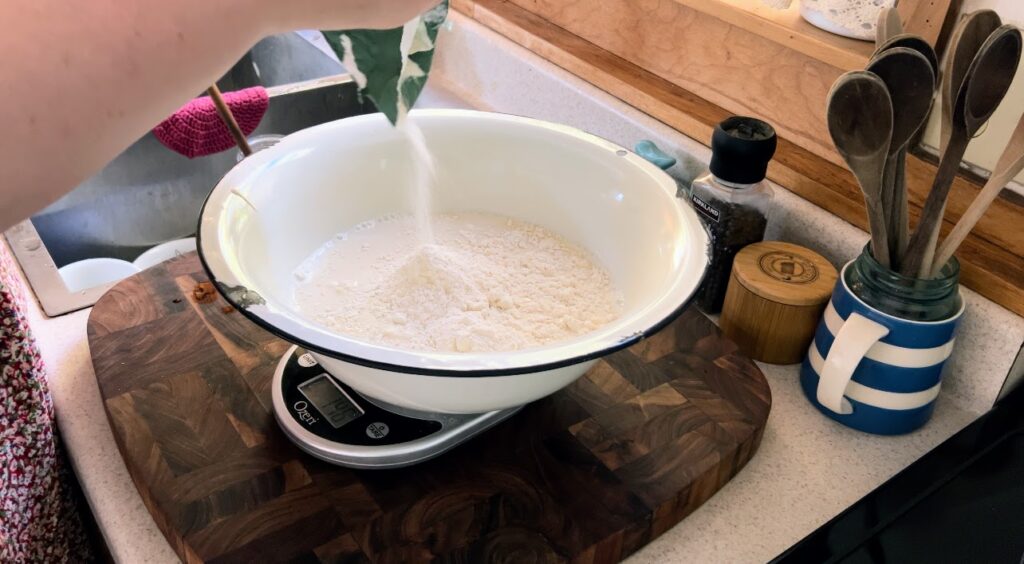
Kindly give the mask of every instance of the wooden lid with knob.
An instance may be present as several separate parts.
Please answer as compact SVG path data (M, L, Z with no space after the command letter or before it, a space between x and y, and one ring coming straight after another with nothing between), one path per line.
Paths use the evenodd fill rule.
M746 246L735 258L720 322L723 332L730 338L739 344L744 353L755 359L770 363L785 364L799 362L805 354L826 303L831 295L838 276L836 269L824 257L804 247L779 241L767 241Z

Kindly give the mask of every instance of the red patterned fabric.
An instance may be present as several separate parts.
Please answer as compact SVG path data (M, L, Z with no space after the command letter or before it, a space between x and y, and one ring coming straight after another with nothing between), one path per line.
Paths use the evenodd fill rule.
M15 268L6 247L0 242L0 562L88 562L93 560L88 542L76 510L70 472L59 446L52 401L47 388L43 364L23 314L25 297L14 275Z

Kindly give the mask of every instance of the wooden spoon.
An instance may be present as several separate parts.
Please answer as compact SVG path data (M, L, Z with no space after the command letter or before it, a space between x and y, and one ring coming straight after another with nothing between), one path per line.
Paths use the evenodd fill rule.
M893 131L886 162L882 198L883 211L887 220L887 233L891 266L895 269L907 244L908 235L905 184L900 177L900 158L905 156L907 146L912 138L927 120L931 108L935 86L935 75L930 61L918 51L907 47L892 47L880 52L869 64L867 70L877 75L885 84L891 97L893 110Z
M917 51L927 59L932 68L934 75L938 78L940 69L938 58L933 47L923 38L917 35L909 34L900 34L890 38L879 46L873 55L872 60L873 60L888 50L899 47L908 48Z
M882 207L882 193L883 172L893 131L893 110L891 98L884 82L875 74L865 71L852 71L841 76L832 87L828 97L827 117L829 132L834 144L857 179L865 198L871 234L871 249L874 257L882 265L888 267L890 263L885 218Z
M1002 25L999 15L991 10L980 10L964 15L954 30L948 42L942 69L941 103L940 154L945 153L952 133L953 123L953 113L957 95L961 88L967 71L981 47L994 31Z
M899 35L903 33L903 28L898 11L894 8L887 7L882 9L879 13L876 29L876 45L879 47L892 37Z
M894 166L886 166L886 189L892 193L892 205L886 210L889 220L889 228L890 248L893 253L891 258L894 267L898 266L901 258L905 252L909 239L909 225L906 189L906 156L909 145L909 140L907 146L896 152L896 161ZM909 34L899 34L888 39L877 48L872 60L877 58L887 51L899 47L913 49L928 59L933 71L934 79L938 83L940 67L934 48L920 36ZM894 109L898 110L899 105L894 100ZM912 139L916 133L911 133Z
M943 242L932 264L932 277L936 276L960 245L1007 183L1018 175L1024 168L1024 116L1022 116L1008 143L988 180L978 195Z
M925 204L920 221L911 239L899 271L905 276L925 277L931 273L933 258L946 200L969 141L992 115L1004 97L1011 83L1021 56L1022 42L1021 32L1011 24L999 28L986 40L968 69L953 108L953 125L949 141L942 155L933 185Z

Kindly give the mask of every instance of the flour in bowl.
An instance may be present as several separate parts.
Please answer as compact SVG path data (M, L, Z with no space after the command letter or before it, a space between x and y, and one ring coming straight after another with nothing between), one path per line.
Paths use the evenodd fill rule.
M597 329L616 319L622 313L622 299L608 274L587 251L540 226L492 214L470 212L433 215L434 244L419 245L416 221L410 216L390 216L360 224L323 245L296 269L294 295L297 306L304 315L335 332L370 342L414 350L475 352L516 350L565 340Z

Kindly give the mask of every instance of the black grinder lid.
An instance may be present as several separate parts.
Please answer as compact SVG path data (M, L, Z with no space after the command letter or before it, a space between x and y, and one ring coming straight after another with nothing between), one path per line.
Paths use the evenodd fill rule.
M714 176L727 182L739 184L752 184L762 181L765 177L768 164L774 154L777 144L777 137L774 128L764 121L749 117L735 116L722 121L715 127L711 142L712 154L710 170Z

